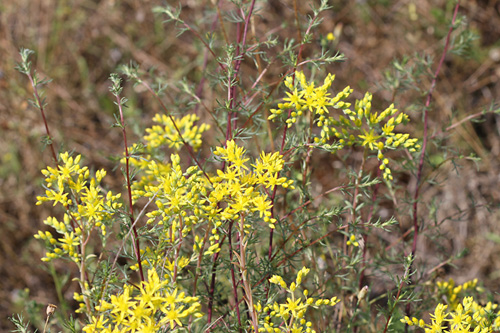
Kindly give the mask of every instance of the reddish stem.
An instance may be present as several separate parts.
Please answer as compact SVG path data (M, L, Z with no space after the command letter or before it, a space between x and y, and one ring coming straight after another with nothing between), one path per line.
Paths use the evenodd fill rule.
M237 27L237 44L236 53L237 55L234 68L233 77L228 79L228 98L230 110L234 109L236 97L236 85L232 86L232 82L236 82L244 53L246 52L245 47L250 18L252 15L255 3L255 0L252 0L247 17L246 16L243 31L243 36L240 41L240 26L238 22ZM208 324L211 323L213 308L213 296L215 288L217 260L219 256L219 252L213 255L213 265L210 289L209 290L208 317ZM232 138L233 128L236 129L236 119L234 116L234 112L230 111L227 116L226 135L224 146L226 146L226 142ZM223 171L227 165L224 160L222 167ZM228 232L232 232L231 227L230 227ZM238 305L237 307L237 312L239 312ZM241 50L239 49L241 44ZM233 270L232 273L234 275ZM237 300L237 293L236 298Z
M134 217L132 196L131 189L130 172L129 161L130 157L128 149L126 130L125 125L122 106L119 95L117 93L116 99L119 110L123 137L126 160L126 176L127 186L129 205L129 214L131 221L134 221ZM132 226L133 234L133 245L135 254L137 259L138 265L141 281L145 281L144 276L140 251L140 246L138 233L135 225Z
M269 239L268 260L270 261L272 260L273 242L274 229L271 229L269 235ZM282 155L285 147L286 137L288 129L288 124L285 123L280 149L280 155ZM275 199L277 191L277 186L275 186L270 197L272 205L271 210L271 218L274 218L275 214L274 213ZM297 60L295 66L293 70L292 78L294 83L295 78L295 74L297 67L298 62L301 58L302 52L305 44L301 42L301 45L297 56ZM313 23L316 19L318 15L315 15L311 20L305 34L309 34ZM289 119L293 110L289 108L288 112L287 119ZM278 171L278 178L282 172ZM300 29L300 27L297 28Z
M418 216L418 200L419 194L422 184L421 185L423 167L425 158L425 153L428 140L428 114L433 92L434 91L439 73L444 62L445 57L447 53L450 41L452 31L454 30L454 26L460 4L460 0L456 4L454 11L451 25L447 35L442 55L435 72L427 96L424 108L424 125L423 140L417 174L417 183L413 199L413 233L414 231L411 253L413 260L416 254L419 231ZM410 302L406 307L406 314L409 316L411 308ZM410 273L411 271L413 265L410 265ZM411 283L411 277L408 282Z
M30 72L27 73L27 75L34 90L34 94L42 116L45 128L49 142L49 145L51 150L52 156L56 164L57 166L58 164L58 158L54 148L52 135L51 136L47 120L46 119L44 107L40 97L36 86L33 78Z
M417 247L418 233L418 218L417 214L418 208L418 198L421 185L422 174L425 157L425 152L428 139L428 113L433 91L434 91L436 84L438 75L440 71L448 49L451 36L458 11L460 5L460 1L458 1L455 7L451 26L447 35L444 49L442 55L435 73L426 99L424 111L424 127L423 140L420 157L417 174L417 183L414 195L413 212L413 220L414 234L411 255L415 256Z

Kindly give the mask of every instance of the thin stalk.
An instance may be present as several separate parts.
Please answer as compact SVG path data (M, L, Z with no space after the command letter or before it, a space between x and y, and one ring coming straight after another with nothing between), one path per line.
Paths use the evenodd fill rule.
M173 280L176 281L178 270L178 259L180 254L180 250L183 242L182 232L183 228L183 220L182 215L180 215L179 220L180 220L180 224L178 229L179 231L179 243L176 248L175 251L175 260L173 276Z
M222 34L227 45L228 43L229 45L229 39L226 32L225 27L223 23L222 15L220 10L220 6L222 2L222 0L220 0L216 6L217 10L217 17L220 22L221 30L222 30Z
M364 228L364 234L362 235L363 239L363 245L362 254L361 269L359 279L358 287L360 290L363 286L363 281L365 276L366 264L367 260L366 259L367 251L368 229L366 225ZM372 195L372 204L370 205L370 209L366 221L369 222L371 221L375 207L375 203L378 193L380 187L380 183L376 183ZM381 172L380 168L377 168L377 178L381 178ZM380 167L380 162L379 165Z
M59 162L57 154L54 147L53 138L50 132L50 130L45 113L45 110L43 102L40 97L38 90L37 84L35 84L35 79L31 73L30 67L28 65L22 72L27 76L33 89L33 92L36 100L36 104L41 114L52 156L57 169L59 169ZM90 318L91 312L90 302L86 294L85 282L89 281L85 266L85 246L88 240L78 245L78 249L81 255L81 260L79 269L80 271L80 278L79 282L81 291L84 296L84 301L87 311L87 317ZM65 205L64 207L69 217L71 217L70 222L74 231L77 225L82 230L84 230L82 225L80 225L73 215L69 213L69 208ZM53 272L54 281L58 294L60 297L60 288L57 288L59 283ZM74 197L74 201L78 206L78 201ZM66 303L64 303L64 308L67 308Z
M247 51L245 47L249 26L250 19L252 16L255 4L255 0L252 0L249 10L248 15L246 15L242 33L243 33L242 39L240 41L240 26L237 22L237 44L236 53L237 55L234 68L233 76L233 80L229 79L228 82L236 82L239 75L239 71L243 60L243 56ZM234 112L228 112L228 125L226 135L226 141L231 138L232 134L231 124L231 120L234 120L233 128L236 129L236 119L234 116ZM231 110L234 108L236 99L236 85L234 85L229 87L228 92L228 101L230 102L230 106ZM242 10L242 14L244 17L244 13ZM241 50L239 49L241 44Z
M48 140L48 143L50 147L52 156L57 169L59 169L59 162L57 154L55 150L53 142L54 140L50 132L50 129L46 118L44 106L39 94L37 86L29 68L22 71L29 79L31 85L33 89L34 97L35 95L36 103L41 113ZM77 221L73 215L69 213L69 210L67 206L64 207L66 211L71 218L70 222L74 231L76 228L76 226L83 230L83 228ZM78 204L78 200L73 196L74 201Z
M49 270L52 277L54 281L59 307L61 308L63 314L66 315L66 314L69 309L68 303L67 302L63 294L63 286L61 282L61 278L58 276L53 262L49 262Z
M319 238L310 243L295 251L291 254L282 260L277 264L277 268L287 262L297 254L303 251L309 247L319 242L325 238L331 235L340 230L348 228L346 227L348 226L343 226L341 227L331 231Z
M243 287L245 291L245 300L248 306L248 310L255 333L259 333L258 327L258 323L257 314L254 305L253 300L252 289L247 278L246 254L246 250L247 244L244 227L244 219L245 217L242 213L240 216L239 228L240 242L239 241L240 249L239 247L240 253L238 254L235 253L239 260L239 265L242 281Z
M211 281L209 289L208 309L207 310L207 324L210 325L211 323L212 318L213 314L213 297L215 289L216 273L217 262L219 255L220 252L218 252L213 255L213 260Z
M307 179L308 171L310 170L310 166L313 149L313 131L314 119L314 115L310 113L308 113L309 119L309 125L307 141L306 145L307 147L306 156L303 169L302 180L304 185L308 184L307 183ZM294 1L294 5L296 5L295 3Z
M183 21L177 19L176 21L180 22L181 26L182 25L188 30L196 36L209 52L210 52L214 59L217 59L217 56L210 46L202 37L199 32ZM224 66L219 62L217 62L219 66L222 70L224 70Z
M239 328L239 332L242 332L241 316L240 315L239 304L237 286L234 269L234 265L231 265L231 279L233 290L233 295L235 302L236 306L235 306L238 322ZM232 236L232 229L234 221L232 220L231 220L228 231L228 237L229 251L230 261L232 264L233 260ZM240 244L241 242L241 237L240 239Z
M248 14L245 19L245 22L243 28L243 35L240 41L240 26L238 22L237 27L237 45L236 52L238 60L235 61L233 75L228 78L229 85L228 88L228 97L230 111L235 107L236 99L236 85L231 86L231 82L236 82L238 77L243 56L246 51L245 47L250 18L252 16L255 3L255 0L252 0ZM209 291L208 312L208 324L211 323L213 308L213 295L215 290L216 270L217 260L219 256L219 252L213 255L213 262L211 283ZM224 146L226 146L226 142L232 138L233 128L236 129L236 117L234 117L234 112L228 112L227 119L226 136ZM221 169L226 169L226 163L224 162ZM239 310L237 305L237 312ZM241 44L241 50L239 49ZM243 17L244 13L242 13ZM252 311L251 307L250 311Z
M201 263L203 256L203 250L208 239L210 234L211 227L211 223L209 222L205 231L205 234L200 248L199 251L196 268L193 281L193 289L192 296L196 298L197 292L197 286L199 277L201 273ZM191 326L192 322L192 317L190 317L189 322L189 327ZM193 230L193 239L195 238L194 229ZM208 333L209 329L207 329Z
M119 95L120 94L116 94L116 102L118 106L120 115L120 119L122 131L124 146L126 161L126 170L125 174L126 178L129 206L129 214L131 221L134 221L134 216L132 196L131 190L130 169L129 162L130 156L128 148L127 138L122 105ZM132 226L133 234L132 241L138 265L141 281L145 281L142 265L141 259L139 237L135 225Z
M417 174L417 183L414 194L413 213L414 238L412 248L412 255L414 256L416 252L418 235L418 218L417 214L418 208L418 198L421 185L422 174L425 157L425 153L428 140L428 116L429 108L432 97L432 95L436 85L438 75L440 71L448 49L452 31L453 31L455 21L458 11L460 5L460 1L458 1L455 7L451 26L447 35L444 49L440 60L432 81L431 86L428 92L424 109L424 127L423 140Z
M406 267L406 269L404 275L400 282L398 287L398 291L396 297L396 299L387 319L385 327L383 333L386 333L394 311L398 303L401 293L404 284L407 278L409 278L410 268L411 270L411 264Z
M365 147L364 149L362 161L355 181L355 185L353 197L352 208L352 218L351 223L355 225L357 218L357 212L356 212L358 204L359 189L359 185L361 180L365 164L368 154L368 148ZM344 235L344 252L347 256L346 246L347 248L347 235Z
M275 267L279 267L290 260L294 256L299 253L305 250L309 247L315 244L328 237L336 232L340 230L346 229L347 226L342 226L338 228L329 232L321 237L310 243L297 250L279 262ZM259 285L265 281L269 278L269 274L267 274L261 278L258 282L254 284L254 288Z
M479 112L475 113L468 116L447 127L442 131L437 132L430 137L430 139L432 139L441 134L444 132L447 132L463 124L472 120L480 117L484 115L485 114L484 110ZM491 110L485 112L495 112L496 110L489 109Z
M296 63L293 69L293 75L292 73L293 82L295 79L295 73L297 69L299 58L300 60L305 45L302 41L298 52L297 59ZM273 249L273 241L274 229L271 229L269 235L269 242L268 257L269 261L271 261ZM280 148L280 153L282 156L285 148L286 139L288 128L287 124L284 125L282 140ZM272 203L271 210L271 218L274 218L275 214L274 212L275 200L277 192L277 186L275 186L270 197L271 203ZM310 23L307 29L305 35L309 34L313 24L317 18L318 14L316 14L310 21ZM289 108L288 112L287 119L289 119L293 110ZM278 178L282 172L278 171ZM299 29L301 27L296 27Z
M82 241L80 248L81 252L80 269L79 267L80 274L80 278L78 282L79 282L83 297L86 308L86 314L88 319L91 319L91 310L90 301L88 297L88 288L86 288L85 280L86 276L86 264L85 266L86 258L85 254L86 250L86 245L90 237L86 237L88 238L83 242Z
M341 185L343 186L338 186L330 189L305 202L285 215L280 219L281 222L297 211L301 210L308 205L312 203L316 200L330 193L343 189L348 188L348 186L346 185Z
M211 224L208 224L207 228L206 228L204 237L198 258L197 263L196 271L193 284L194 284L193 289L193 297L197 296L196 295L197 289L197 281L201 273L201 263L203 256L203 250L207 241L209 237L211 226Z
M47 120L45 115L45 111L43 103L39 95L37 87L31 74L31 72L25 72L28 77L33 88L35 97L41 113L45 128L48 140L48 144L49 144L51 150L52 156L56 164L58 165L58 160L53 143L53 139L50 133L50 131Z
M365 163L368 155L368 150L365 146L363 153L363 156L361 164L355 181L352 206L351 211L352 218L350 224L349 223L345 225L347 230L349 229L349 226L355 224L357 220L357 211L359 191L359 186L362 176L364 168ZM348 250L347 245L348 237L346 232L343 241L343 252L346 257L348 254ZM358 302L352 316L350 317L349 324L348 328L350 328L351 323L356 313L357 307L359 304ZM338 318L339 326L342 321L342 317L343 313L339 311L339 320ZM340 298L344 298L344 291L342 287L341 295ZM345 257L341 260L344 266L346 262ZM341 286L343 287L344 281L342 279ZM352 331L356 333L356 330Z
M419 235L418 210L418 199L422 183L422 174L425 157L425 155L428 139L428 114L433 92L437 83L437 79L449 47L451 36L460 5L460 0L458 0L454 10L452 21L446 39L442 55L435 72L426 99L424 110L424 126L423 139L417 174L417 182L413 198L413 210L412 214L413 222L413 242L411 251L412 259L414 259L416 254L418 237ZM411 309L411 305L409 302L406 307L406 314L409 316ZM412 283L410 278L408 283ZM412 267L409 267L410 273Z

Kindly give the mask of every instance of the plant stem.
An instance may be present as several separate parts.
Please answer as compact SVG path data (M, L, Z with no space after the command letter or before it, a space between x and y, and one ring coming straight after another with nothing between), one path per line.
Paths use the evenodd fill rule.
M130 220L134 222L134 217L132 196L131 189L130 172L129 161L130 157L129 153L128 148L127 138L122 105L119 95L120 94L116 94L116 101L119 109L121 126L124 144L125 155L126 159L126 176L127 188L129 204L129 212ZM132 226L133 234L132 241L138 265L141 281L145 281L142 265L140 250L139 236L136 229L135 225Z
M424 108L424 124L423 139L417 174L417 182L413 198L413 210L412 214L413 222L413 233L414 231L411 253L413 261L416 254L419 231L418 214L418 200L419 194L422 184L422 174L425 157L425 155L428 139L428 114L433 92L437 83L437 79L449 47L451 36L460 5L460 0L458 0L455 6L451 25L447 35L443 51L428 92ZM410 316L411 306L409 302L406 307L406 315ZM412 268L410 265L409 269L410 273ZM411 278L409 278L409 282L411 285Z
M235 302L236 306L235 306L239 327L239 332L242 332L241 315L240 317L239 302L238 297L237 286L234 269L234 265L231 265L230 267L231 276L231 280L233 288L233 295ZM232 219L231 221L228 230L228 237L229 251L230 261L232 264L233 260L232 236L232 229L234 221ZM241 237L240 239L240 244L241 242Z
M240 252L237 256L239 260L239 263L242 281L245 292L245 300L248 306L248 309L254 330L255 333L258 333L258 323L257 314L254 305L253 300L252 289L247 278L246 255L246 250L247 244L244 227L244 217L245 217L242 213L240 216L239 230L240 238Z
M179 243L176 248L175 251L175 260L173 276L173 280L175 281L177 280L178 266L178 259L180 254L180 250L183 242L182 232L183 228L183 218L181 214L179 214L179 218L180 224L178 229L179 231ZM175 241L174 239L174 241L173 244Z
M383 333L386 333L390 322L394 311L398 303L401 293L404 284L410 276L411 263L406 267L404 275L399 284L395 302L391 310L387 319L385 327Z
M45 111L43 103L39 95L37 87L34 81L33 77L30 72L25 73L28 77L33 88L35 97L41 113L45 128L48 139L48 143L50 147L52 155L53 158L56 164L57 166L58 164L58 158L54 148L53 139L50 133L50 131L47 120L45 115Z
M271 229L269 235L268 261L272 260L273 245L273 241L274 229ZM297 69L298 63L301 58L302 52L304 48L304 44L302 40L301 43L292 75L293 83L295 80L295 73ZM288 128L287 124L285 123L280 149L280 155L284 155L283 154L285 147L286 139ZM274 218L275 214L274 209L275 203L275 199L277 192L277 187L275 186L270 197L271 203L272 203L271 210L271 218ZM307 29L305 34L309 34L313 24L313 22L317 19L318 15L317 13L310 21L310 23ZM291 117L292 110L291 107L288 111L287 120ZM278 177L280 176L281 172L282 171L278 172ZM297 10L296 6L294 10Z
M362 236L363 238L362 260L361 263L362 267L361 268L358 286L360 290L363 286L363 282L365 275L366 265L366 261L368 233L368 228L366 224L363 228L365 232ZM368 223L371 221L375 207L375 203L380 185L380 183L376 183L372 195L372 200L366 222ZM380 168L377 168L377 178L381 178L381 172ZM378 165L380 166L381 161Z
M213 255L213 263L212 268L211 283L209 289L208 305L207 314L207 324L210 325L211 323L213 312L213 297L215 289L216 271L217 261L220 252L218 252Z

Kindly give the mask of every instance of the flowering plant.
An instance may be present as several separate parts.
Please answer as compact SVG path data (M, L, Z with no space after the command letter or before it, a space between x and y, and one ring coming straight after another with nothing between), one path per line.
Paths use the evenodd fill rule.
M43 170L45 194L38 196L37 205L48 203L61 209L43 221L50 229L39 231L34 237L44 242L46 252L41 261L67 260L80 273L73 277L80 289L73 296L78 305L72 327L87 332L275 332L366 331L400 331L404 326L431 332L492 332L498 330L500 313L494 301L483 306L464 292L480 292L476 280L454 287L454 282L425 283L416 279L419 232L431 232L418 222L417 207L428 141L427 108L423 113L423 132L410 127L411 111L395 102L378 103L370 92L357 92L352 87L335 88L335 74L314 71L313 64L321 68L345 58L322 52L315 58L301 62L304 48L311 42L312 30L321 23L320 14L330 9L323 0L308 21L303 40L291 41L275 59L267 58L269 68L280 58L286 68L272 89L262 83L263 70L250 85L240 71L246 57L259 64L262 48L277 45L274 39L248 44L247 37L255 1L248 8L240 4L242 30L237 43L218 49L211 36L203 37L170 6L154 9L196 36L210 55L220 51L223 56L215 58L213 91L226 93L227 99L216 98L216 107L205 106L202 92L196 92L184 82L180 86L178 99L189 97L191 103L186 107L164 101L166 83L133 64L120 67L121 75L141 86L161 108L135 143L129 144L123 77L112 73L110 89L117 108L115 127L121 130L124 149L117 159L123 175L123 187L112 190L106 186L107 170L84 165L82 155L56 151L45 116L45 106L38 93L43 82L31 71L30 50L21 50L20 71L28 76L35 92L34 105L41 110L54 163ZM415 191L402 190L402 176L415 177ZM400 210L411 211L413 226L404 226ZM380 213L382 203L392 202L393 217ZM375 246L393 233L399 235L394 243ZM376 301L387 299L383 309L374 310ZM330 33L320 44L329 45L335 38ZM434 308L426 322L423 306ZM440 303L430 305L435 295L446 298ZM343 165L334 178L331 165ZM426 296L421 308L410 306ZM411 246L405 240L410 233L414 236ZM371 291L380 282L385 290ZM414 282L433 288L414 288ZM429 102L435 85L427 93ZM394 281L389 288L388 276Z

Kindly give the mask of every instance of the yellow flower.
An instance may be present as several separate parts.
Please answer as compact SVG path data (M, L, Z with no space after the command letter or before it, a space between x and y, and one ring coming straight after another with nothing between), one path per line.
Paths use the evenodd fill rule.
M351 245L357 247L359 246L359 242L356 240L356 236L353 234L352 234L347 242L348 247L349 246Z
M102 314L101 316L97 318L94 316L92 316L91 322L88 324L83 328L83 332L87 333L91 333L98 332L103 329L107 328L105 325L107 321L107 319L103 319L105 318Z
M376 139L377 141L380 137L381 136L374 135L374 131L373 129L368 132L365 129L364 131L364 135L359 135L357 136L365 141L362 142L362 146L367 146L371 149L369 150L374 150L374 144L376 144Z
M148 144L148 149L154 149L166 144L170 147L178 150L182 147L183 143L179 134L178 130L181 132L182 138L186 143L192 146L195 151L201 147L202 142L201 138L203 133L211 127L207 124L203 124L199 126L193 124L200 119L194 114L187 115L181 118L169 117L166 115L156 114L152 120L158 124L146 129L147 135L143 137Z
M169 310L165 310L164 312L166 316L163 321L169 323L170 325L170 329L174 328L176 324L180 326L182 326L182 324L180 320L181 316L182 307L177 309L176 310L175 306L171 306Z

